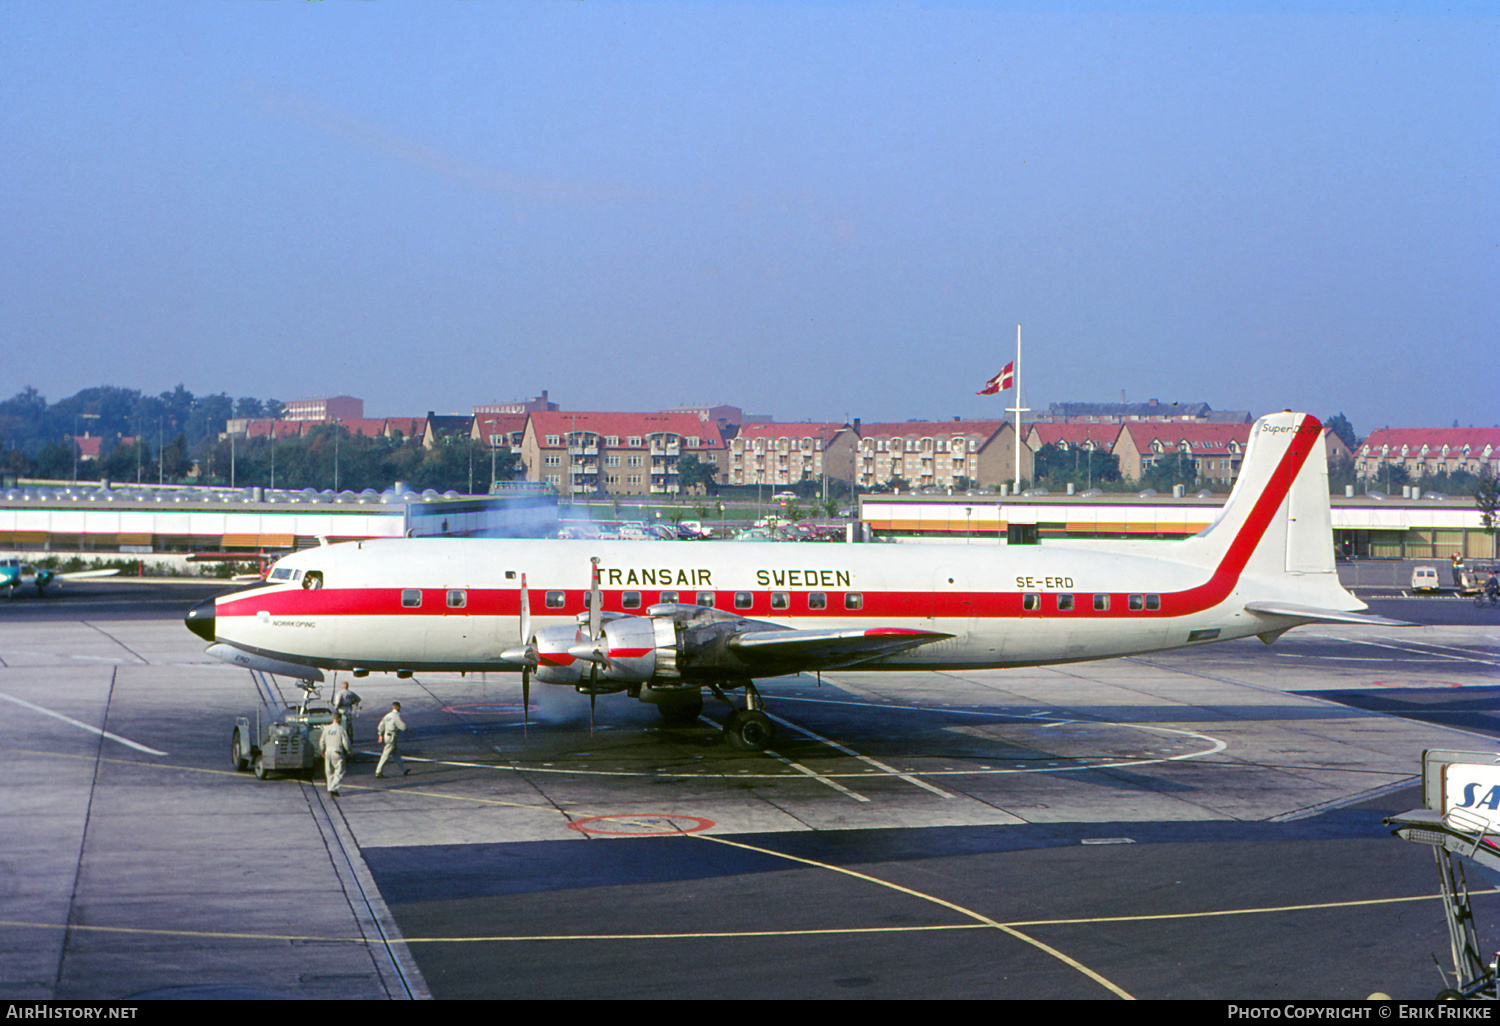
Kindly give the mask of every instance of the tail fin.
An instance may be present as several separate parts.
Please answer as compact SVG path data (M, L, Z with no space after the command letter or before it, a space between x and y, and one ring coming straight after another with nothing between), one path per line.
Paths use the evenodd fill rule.
M1224 574L1235 580L1244 572L1275 574L1331 574L1335 572L1325 445L1321 423L1309 414L1285 412L1262 417L1253 425L1238 479L1222 511L1204 532L1188 542L1190 559L1217 567L1216 577Z

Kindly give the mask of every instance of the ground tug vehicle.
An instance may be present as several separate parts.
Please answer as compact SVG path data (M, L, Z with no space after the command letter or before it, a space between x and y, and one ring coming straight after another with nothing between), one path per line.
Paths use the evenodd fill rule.
M274 677L262 670L251 670L260 701L254 714L237 718L232 737L231 762L236 771L252 770L258 779L266 779L272 774L298 774L312 780L321 770L324 761L317 742L322 728L333 721L333 711L321 697L316 683L298 680L299 698L290 702L285 699Z

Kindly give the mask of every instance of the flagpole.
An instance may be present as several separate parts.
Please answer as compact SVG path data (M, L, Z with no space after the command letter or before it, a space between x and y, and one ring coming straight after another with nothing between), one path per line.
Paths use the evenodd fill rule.
M1015 416L1013 425L1016 433L1015 472L1015 480L1014 491L1016 495L1020 495L1021 471L1021 413L1030 411L1020 406L1021 398L1020 394L1021 372L1021 327L1018 323L1017 331L1015 369L1013 386L1014 392L1014 405L1011 409Z

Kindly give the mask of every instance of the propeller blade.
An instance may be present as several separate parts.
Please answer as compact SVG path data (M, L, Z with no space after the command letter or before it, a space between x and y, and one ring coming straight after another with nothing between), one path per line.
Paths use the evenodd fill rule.
M589 639L596 642L601 636L602 594L600 589L599 568L599 557L591 557L591 582L588 600L589 614Z
M540 662L533 636L526 574L522 572L519 593L519 621L522 655L524 660L522 672L523 720L523 735L529 735L529 697L531 669Z
M523 647L532 644L531 617L529 606L529 598L526 575L522 573L519 593L520 613L520 639Z

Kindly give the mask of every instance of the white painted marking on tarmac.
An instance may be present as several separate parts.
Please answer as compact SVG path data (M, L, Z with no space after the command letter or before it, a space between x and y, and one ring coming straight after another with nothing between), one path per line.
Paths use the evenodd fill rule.
M789 767L857 801L868 802L869 798L857 793L831 779L827 776L777 753L773 750L765 749L764 753L774 758ZM699 717L722 731L723 725L705 716ZM785 722L776 717L770 717L780 722Z
M799 731L821 743L869 765L879 771L898 778L930 792L942 798L952 798L952 794L873 758L862 755L844 745L822 736L801 725L790 722L778 716L770 715L771 719L788 727Z
M1364 639L1346 638L1336 638L1325 635L1316 635L1323 640L1335 640L1351 644L1363 645L1423 656L1433 660L1452 662L1465 662L1476 663L1483 666L1495 666L1500 665L1496 660L1482 657L1474 653L1459 649L1460 655L1449 655L1442 651L1443 646L1414 647L1417 643L1401 644Z
M67 723L148 754L164 757L169 753L153 749L102 729L7 694L0 692L0 698Z

